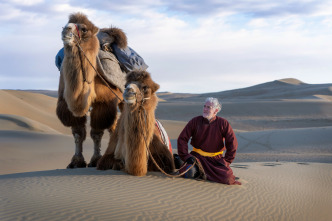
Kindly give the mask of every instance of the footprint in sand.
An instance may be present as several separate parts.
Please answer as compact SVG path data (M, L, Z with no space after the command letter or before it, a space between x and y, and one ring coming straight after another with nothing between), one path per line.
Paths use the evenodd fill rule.
M231 167L243 169L248 169L249 167L249 165L239 164L232 164Z
M303 162L299 162L296 164L303 165L309 165L309 163Z
M283 164L277 163L266 163L262 165L265 166L276 166L281 165Z

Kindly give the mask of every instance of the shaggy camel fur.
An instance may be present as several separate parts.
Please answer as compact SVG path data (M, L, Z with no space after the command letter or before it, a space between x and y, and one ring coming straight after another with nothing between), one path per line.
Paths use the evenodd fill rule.
M119 100L95 72L98 52L100 48L99 42L97 38L98 28L92 23L88 19L84 14L78 13L70 14L68 23L63 29L62 34L65 56L61 68L58 93L59 92L56 112L59 119L66 127L71 127L75 142L76 149L71 161L67 168L86 167L86 163L83 156L83 142L86 137L86 124L88 111L91 110L90 116L90 120L91 129L90 134L94 143L94 153L88 166L95 167L101 156L100 152L101 140L105 129L114 130L116 124L117 114L117 108ZM107 85L112 88L114 93L122 99L122 94L120 90L111 84ZM127 42L126 38L120 42ZM126 37L123 32L122 39ZM80 46L84 52L79 48Z
M109 144L107 149L97 165L97 169L102 170L111 169L115 169L119 170L124 168L127 173L137 176L144 176L149 171L158 171L157 168L149 158L146 147L148 145L152 155L159 165L165 172L170 173L175 169L173 156L166 145L161 140L160 134L156 126L155 111L158 101L158 99L155 92L159 89L159 85L152 81L149 73L145 71L132 71L127 76L126 88L123 96L125 102L122 113L118 121L116 129L110 138Z

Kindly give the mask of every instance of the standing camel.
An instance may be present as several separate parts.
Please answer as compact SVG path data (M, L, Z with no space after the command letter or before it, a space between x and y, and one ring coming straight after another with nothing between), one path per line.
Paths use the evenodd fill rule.
M75 142L75 153L70 163L66 168L75 168L86 167L86 163L83 156L83 142L86 138L86 127L88 110L90 110L90 124L91 128L90 135L94 143L94 153L88 166L94 168L101 157L100 151L101 141L105 128L111 132L115 128L117 116L117 108L120 98L122 101L122 91L114 85L105 83L96 72L97 68L97 57L100 47L97 35L99 29L82 13L70 14L68 24L63 28L62 35L65 56L61 67L58 94L59 92L56 112L58 117L65 126L71 127Z

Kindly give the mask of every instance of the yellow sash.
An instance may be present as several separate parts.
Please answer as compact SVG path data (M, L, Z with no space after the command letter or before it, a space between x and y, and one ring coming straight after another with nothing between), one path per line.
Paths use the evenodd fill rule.
M216 156L224 153L222 152L224 151L211 153L210 152L206 152L200 149L198 149L194 147L193 146L193 151L203 156L210 157Z

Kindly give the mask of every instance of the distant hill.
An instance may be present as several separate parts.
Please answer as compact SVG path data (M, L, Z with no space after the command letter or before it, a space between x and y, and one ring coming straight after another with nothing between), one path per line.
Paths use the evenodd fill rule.
M207 97L215 97L224 101L227 100L239 99L240 100L262 100L260 99L267 100L294 99L323 99L332 101L332 83L328 84L308 84L301 81L297 79L291 78L286 78L256 85L244 88L224 91L200 94L182 93L160 92L157 94L161 101L180 101L184 100L189 101L200 101ZM45 90L23 90L30 92L43 94L48 96L57 98L58 94L57 91Z
M310 84L304 83L296 79L290 78L286 78L288 79L283 79L265 83L245 88L232 90L221 92L216 93L204 94L206 96L213 95L219 98L224 99L267 99L271 100L278 99L317 99L321 95L328 96L332 96L332 84Z
M42 94L52 97L57 98L58 96L58 91L50 90L23 90L21 91L25 91L29 92Z
M227 100L262 100L270 100L293 99L324 99L332 101L332 84L308 84L296 79L292 78L286 78L252 86L244 88L225 91L208 93L198 94L193 94L169 93L158 96L165 100L173 100L200 101L207 97L215 97L224 101Z

